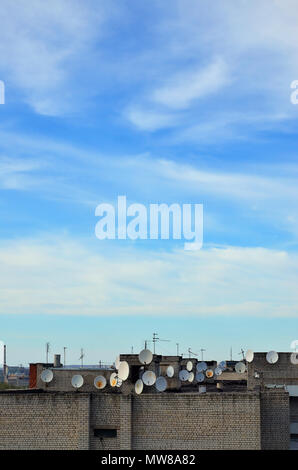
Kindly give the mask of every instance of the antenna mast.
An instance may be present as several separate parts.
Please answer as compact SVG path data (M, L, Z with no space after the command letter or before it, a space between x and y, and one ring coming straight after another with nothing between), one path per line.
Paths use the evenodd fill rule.
M79 360L81 360L81 367L83 367L83 359L85 355L84 352L83 348L81 348L81 354Z
M203 362L203 353L207 350L202 348L200 349L201 353L201 359Z
M152 338L154 353L155 355L155 344L157 341L170 342L170 340L161 339L158 337L158 333L153 333L153 340Z
M66 365L66 351L67 347L65 347L63 348L64 352L64 368Z
M188 348L189 357L190 359L191 355L198 356L198 354L197 354L192 351L191 352L191 348Z
M46 344L46 361L47 365L49 363L48 359L50 348L50 344L48 341Z
M3 353L4 351L3 364L3 371L4 379L4 383L8 383L8 369L6 361L6 345L4 345L4 349Z
M241 352L240 350L239 354L242 354L243 360L245 359L244 355L244 351L241 347Z

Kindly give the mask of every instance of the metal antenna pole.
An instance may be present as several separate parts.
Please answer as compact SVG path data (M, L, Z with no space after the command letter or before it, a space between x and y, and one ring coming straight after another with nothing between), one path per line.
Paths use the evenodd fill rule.
M157 336L159 335L157 333L153 333L153 343L154 355L156 350L155 349L155 344L158 338Z
M6 345L4 345L4 350L3 367L4 383L8 383L8 371L6 359Z
M170 342L170 340L161 339L158 337L158 333L153 333L153 340L152 340L154 347L153 345L154 353L155 355L155 344L157 341Z
M79 359L81 360L81 367L83 367L83 363L84 353L83 349L81 349L81 355Z
M48 357L50 349L50 344L48 341L46 344L46 363L48 363Z
M65 347L63 348L64 352L64 368L66 365L66 351L67 347Z
M177 356L179 356L179 343L176 343L177 349Z
M207 350L202 348L200 349L201 353L201 359L203 362L203 355L204 351L205 351Z

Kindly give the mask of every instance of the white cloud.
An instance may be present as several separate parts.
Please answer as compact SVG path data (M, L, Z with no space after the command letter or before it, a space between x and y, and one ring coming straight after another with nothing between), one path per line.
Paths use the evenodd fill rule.
M163 128L168 128L177 125L177 117L168 113L155 112L150 110L149 107L147 108L130 107L130 108L126 110L125 115L126 117L133 125L142 130L153 131Z
M296 201L298 194L297 178L294 176L281 177L280 175L262 175L257 173L239 172L222 172L211 170L202 170L190 165L177 163L167 160L159 160L156 164L155 168L163 177L177 182L181 182L190 187L190 185L200 193L205 194L214 195L220 197L226 197L230 199L245 201L259 201L268 200L273 202L276 200ZM274 170L274 166L272 166L270 171Z
M225 86L230 83L230 79L227 64L221 59L218 58L205 67L205 68L194 71L188 71L169 78L168 77L167 83L160 88L153 91L152 96L153 101L171 108L178 109L183 109L188 107L195 100L215 93Z
M159 12L157 25L154 30L160 41L156 61L150 57L151 63L146 63L146 70L156 70L151 82L145 81L142 94L138 91L138 104L134 96L135 106L143 110L154 105L156 122L154 130L159 126L159 116L171 109L172 117L177 116L179 125L169 143L193 142L207 144L242 138L250 139L256 134L273 128L288 132L291 128L282 126L284 119L297 119L297 109L290 102L290 83L297 78L297 45L298 33L296 17L298 10L297 2L292 0L278 1L225 1L215 0L212 4L212 8L203 0L173 0L170 11L164 4L164 9ZM167 124L162 121L160 128L165 129ZM161 66L161 55L165 59ZM253 118L247 121L248 114ZM213 57L218 58L210 62ZM184 114L180 116L180 109Z
M92 249L79 240L68 238L41 238L33 240L16 240L8 242L2 240L0 246L0 277L1 289L0 312L8 314L117 315L163 315L167 316L184 315L216 315L282 317L296 317L298 300L297 285L298 277L297 264L297 255L260 248L239 248L231 247L210 249L190 254L183 251L154 254L143 250L141 257L139 250L130 248L118 250L115 246L108 248L100 242Z
M29 188L36 187L36 182L32 175L43 167L43 166L39 161L35 160L25 160L20 159L4 157L0 157L0 189L6 189L23 190Z
M106 3L71 0L54 0L47 2L40 0L31 0L30 5L24 0L17 0L13 2L2 0L1 5L2 19L0 48L1 64L0 68L1 72L6 78L7 90L11 90L13 84L24 94L24 98L39 114L57 115L73 109L73 100L78 100L81 89L77 82L75 96L72 90L72 86L80 76L78 65L84 63L87 56L91 59L95 44L95 40L99 37L106 14Z

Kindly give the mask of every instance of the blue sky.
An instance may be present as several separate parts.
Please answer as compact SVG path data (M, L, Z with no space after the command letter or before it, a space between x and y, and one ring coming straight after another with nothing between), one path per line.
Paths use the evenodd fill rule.
M0 290L1 339L8 343L9 362L16 363L44 360L44 345L49 340L55 353L67 346L70 362L77 362L80 348L85 347L87 361L112 360L120 352L140 349L143 340L152 338L153 330L172 342L160 344L160 352L175 351L176 342L181 343L181 350L207 348L206 357L220 359L228 356L231 345L236 356L241 348L290 350L290 342L296 338L298 259L298 218L297 214L298 176L297 147L298 109L290 100L292 81L298 79L297 44L297 3L293 0L214 1L211 8L204 0L101 1L55 0L48 4L39 0L9 2L2 0L3 27L0 48L0 79L5 83L5 104L0 106ZM130 203L204 203L204 242L202 250L191 253L183 251L183 242L175 240L138 241L98 240L95 236L95 207L102 202L116 203L118 195L125 195Z

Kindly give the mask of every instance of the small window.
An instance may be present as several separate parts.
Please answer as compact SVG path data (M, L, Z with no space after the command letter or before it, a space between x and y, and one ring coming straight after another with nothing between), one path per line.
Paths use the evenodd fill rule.
M95 437L106 438L113 438L117 437L117 430L115 429L105 429L99 428L101 429L96 428L98 429L94 429L94 435Z

